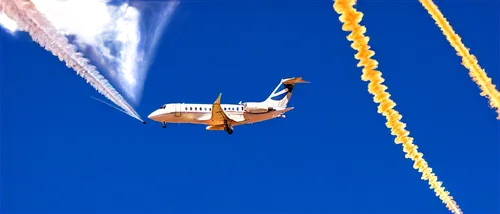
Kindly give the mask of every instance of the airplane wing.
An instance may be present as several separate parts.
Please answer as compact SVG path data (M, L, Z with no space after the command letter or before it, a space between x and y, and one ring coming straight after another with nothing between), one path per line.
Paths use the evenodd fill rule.
M214 103L213 102L212 110L212 114L210 120L210 125L214 126L217 125L222 125L226 122L230 125L236 123L238 123L237 122L227 116L223 110L220 104L221 97L222 93L220 93L218 97Z

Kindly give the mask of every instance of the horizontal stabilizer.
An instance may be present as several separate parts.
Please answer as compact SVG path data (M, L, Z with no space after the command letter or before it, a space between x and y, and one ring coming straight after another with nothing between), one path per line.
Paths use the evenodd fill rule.
M311 83L308 81L306 81L301 78L303 77L298 77L294 78L286 79L287 80L283 81L283 84L289 85L287 84L292 84L292 85L296 83Z

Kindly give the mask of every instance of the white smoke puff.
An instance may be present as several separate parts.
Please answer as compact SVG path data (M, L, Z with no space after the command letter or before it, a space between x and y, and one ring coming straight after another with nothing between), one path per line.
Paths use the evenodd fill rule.
M38 10L46 16L46 17L60 33L67 34L73 34L78 33L79 38L84 42L88 43L93 41L93 37L101 32L102 30L111 20L108 14L106 3L109 1L97 0L72 0L68 1L62 0L31 0L36 6Z
M66 63L67 66L72 68L99 92L119 106L129 115L137 119L142 121L137 113L123 98L120 93L116 91L112 85L99 73L93 65L89 64L89 60L83 57L83 54L76 51L76 47L68 43L68 39L58 33L50 21L28 0L1 0L0 7L4 13L18 24L20 30L28 32L34 41L40 44L41 46Z
M15 28L16 24L14 21L5 15L4 14L2 11L2 6L0 3L0 24L3 24L8 26L12 28Z
M83 27L83 26L88 24L90 19L86 16L80 16L80 8L73 8L73 7L70 0L65 2L64 1L58 4L57 3L57 8L52 14L60 20L62 24L66 24L77 27Z

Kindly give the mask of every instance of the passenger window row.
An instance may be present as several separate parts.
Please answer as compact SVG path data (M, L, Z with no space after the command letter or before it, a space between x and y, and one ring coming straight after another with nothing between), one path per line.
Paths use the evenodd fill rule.
M211 108L205 108L207 107L203 108L201 107L197 108L199 107L194 107L195 112L196 111L200 110L198 111L211 111ZM188 110L192 111L193 109L193 107L185 107L185 110L188 111Z
M212 109L213 108L201 107L193 107L195 108L191 107L185 107L186 112L187 111L190 110L188 111L193 111L194 108L194 111L208 111L206 110L211 111ZM243 107L225 107L223 108L226 112L227 110L232 111L243 111Z

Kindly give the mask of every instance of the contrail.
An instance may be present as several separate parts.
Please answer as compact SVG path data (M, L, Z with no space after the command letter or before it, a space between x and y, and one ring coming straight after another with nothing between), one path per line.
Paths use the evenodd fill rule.
M433 2L432 0L420 0L420 2L432 17L440 29L446 37L450 44L456 51L458 55L462 57L462 65L464 66L470 71L469 74L475 83L479 86L482 91L480 95L489 98L489 103L491 108L496 108L497 114L498 114L497 119L500 120L500 93L492 83L492 79L488 77L484 69L479 66L478 61L475 56L469 53L469 49L462 43L459 35L457 35L449 23L438 8Z
M141 76L139 86L139 95L140 97L146 79L146 75L148 71L149 64L156 50L155 49L159 39L163 32L163 30L170 20L170 17L173 15L176 8L179 3L179 0L167 0L168 4L166 8L164 14L163 12L161 17L160 15L160 21L161 19L159 26L157 26L153 36L148 43L148 44L145 50L144 56L148 58L144 59L144 64L142 65L141 72Z
M376 53L370 49L370 46L368 45L369 37L365 36L366 28L358 23L362 20L363 13L359 12L353 7L356 3L356 0L336 0L333 6L334 10L341 15L339 19L343 24L341 30L348 31L352 31L347 38L349 41L353 41L351 47L359 52L354 57L359 60L358 67L364 66L363 71L362 80L371 82L368 84L369 91L374 97L374 102L379 103L378 112L386 117L387 121L386 126L391 129L391 134L396 136L395 144L403 144L403 151L406 153L405 158L409 158L414 161L413 168L422 173L421 179L428 180L430 187L443 202L449 210L456 214L462 213L459 207L442 185L442 182L438 181L436 176L423 158L423 154L417 151L418 146L413 143L413 138L408 137L409 131L405 130L406 124L401 122L402 116L399 112L393 109L397 104L390 99L390 94L386 92L387 86L383 85L384 80L380 71L375 70L378 66L378 62L370 58Z
M119 111L128 115L128 112L125 111L117 107L102 100L94 97L92 96L90 96L91 98L100 102L108 106L113 108L114 109ZM143 122L144 124L144 121Z
M143 121L138 114L128 103L97 70L96 67L90 64L88 59L84 58L82 54L76 51L76 47L68 42L66 37L59 34L49 21L38 11L33 3L28 0L0 0L0 7L6 15L16 22L21 30L29 33L32 39L61 60L65 62L67 66L72 68L98 91L114 103L119 106L127 112L127 114L141 121Z

